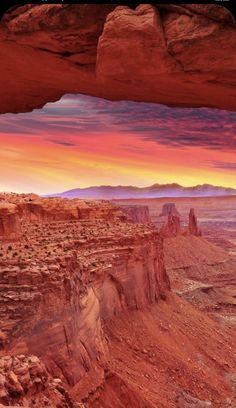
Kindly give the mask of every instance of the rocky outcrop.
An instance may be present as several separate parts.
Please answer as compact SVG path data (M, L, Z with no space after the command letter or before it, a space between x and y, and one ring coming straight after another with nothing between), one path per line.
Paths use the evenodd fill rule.
M71 386L75 385L89 370L97 365L102 367L107 356L107 345L103 330L103 323L128 310L142 309L165 297L170 287L163 260L163 240L154 226L122 222L115 216L120 210L108 203L100 203L100 212L96 203L86 204L92 206L94 213L84 217L56 218L27 217L28 212L23 214L23 235L22 239L3 251L0 263L0 293L1 353L22 353L26 355L30 353L37 355L45 364L52 376L60 376ZM59 214L64 214L68 205L70 210L77 206L80 200L40 199L42 211L52 210L56 201ZM10 196L19 208L21 200L20 196ZM23 205L29 205L26 200ZM62 207L64 212L59 212Z
M115 5L104 4L103 6L94 4L92 8L89 4L73 5L62 5L56 4L54 5L48 5L40 6L30 5L19 7L12 12L11 11L3 15L2 24L8 28L9 32L19 35L19 40L21 44L28 45L32 45L32 39L34 43L34 47L66 57L70 61L74 63L84 65L95 64L96 60L97 46L98 39L103 30L103 26L107 16L115 7Z
M52 378L47 371L45 365L40 361L38 357L31 355L26 356L21 354L22 355L6 355L0 358L0 407L10 406L12 404L17 404L17 406L36 406L39 408L47 406L53 408L61 407L62 408L75 408L71 401L67 392L62 385L62 381L58 378Z
M164 219L163 225L161 227L160 232L163 238L168 238L175 237L181 235L192 235L197 237L202 235L202 233L198 226L197 219L193 208L190 209L189 215L188 226L187 228L183 227L181 229L180 216L176 208L174 203L167 203L163 205L161 215L160 213L158 222L160 225L160 220Z
M160 232L164 239L165 238L174 237L180 235L181 231L180 224L180 219L178 216L169 214L167 221L162 227Z
M17 206L11 203L4 202L0 202L0 241L3 240L14 240L20 238L21 234L21 228L19 215L18 211Z
M149 223L152 221L151 220L149 212L149 208L148 206L140 205L124 205L122 206L121 207L122 211L127 215L129 221L136 223L142 223L144 224Z
M18 356L5 356L0 358L1 376L0 378L1 382L1 396L0 398L1 402L8 403L6 404L14 403L17 397L19 398L24 396L24 393L31 392L32 394L44 389L47 383L48 376L46 370L44 366L39 360L36 356L31 356L27 357L23 355Z
M108 324L105 329L109 341L110 361L102 379L89 377L90 383L88 387L82 379L78 390L86 407L93 408L124 408L128 407L139 408L169 407L167 408L199 407L207 401L207 405L216 408L226 407L235 402L235 391L227 381L224 371L227 361L229 371L234 370L235 364L235 357L230 349L234 347L235 336L233 332L227 331L229 344L224 340L226 333L222 332L222 328L205 314L201 313L188 302L184 302L180 297L168 296L168 302L160 302L145 310L122 314Z
M197 221L197 217L196 216L193 208L191 208L189 214L189 219L188 230L191 235L200 236L201 236L201 231L198 227Z
M185 402L210 401L217 408L224 407L229 400L235 403L235 393L225 374L233 373L235 366L235 357L232 352L235 339L233 331L222 331L222 327L179 297L171 293L169 279L165 270L163 243L172 258L166 260L168 266L182 267L184 259L189 266L189 257L195 263L204 253L205 244L201 238L189 234L164 239L153 224L139 224L128 222L118 207L106 202L86 202L79 200L45 199L34 196L5 194L0 198L23 210L20 214L22 222L22 238L14 242L1 244L0 273L0 405L13 406L63 408L117 408L130 407L135 408L164 406L175 407L178 400L181 407ZM37 204L41 209L32 214L28 204ZM87 210L79 218L75 208ZM196 251L194 242L199 242L202 246ZM55 217L56 206L62 219ZM214 247L211 252L212 260L216 255ZM184 241L189 244L183 252ZM187 388L188 396L183 393Z
M86 4L68 5L46 4L19 6L10 11L3 17L0 28L1 88L2 96L0 104L0 112L20 112L43 106L46 102L58 100L64 93L83 93L115 100L123 99L161 103L173 106L205 106L236 110L236 99L234 83L236 65L234 56L236 51L236 30L233 16L221 5L184 5L142 4L135 7L111 4L94 5Z
M119 220L125 221L127 217L123 211L117 206L112 204L108 201L103 200L97 201L87 201L78 199L68 200L69 199L53 198L43 199L37 195L27 194L22 194L18 195L13 193L9 194L5 193L0 195L0 200L2 200L2 207L8 206L13 209L18 216L18 224L20 220L33 223L38 221L41 222L65 221L72 220L95 219L111 220L116 218ZM7 200L10 204L5 204Z
M178 71L178 64L167 51L166 42L163 31L160 13L156 7L147 4L139 6L134 10L124 6L117 7L113 12L108 15L103 32L99 40L97 59L97 75L103 79L106 78L114 78L121 82L126 76L126 80L130 81L134 80L133 75L134 70L136 70L136 81L145 76L150 78L158 72L160 75L166 73L173 71Z
M159 216L162 217L168 217L169 215L178 216L176 217L180 216L180 215L176 208L175 203L166 203L164 204L163 205L162 210Z

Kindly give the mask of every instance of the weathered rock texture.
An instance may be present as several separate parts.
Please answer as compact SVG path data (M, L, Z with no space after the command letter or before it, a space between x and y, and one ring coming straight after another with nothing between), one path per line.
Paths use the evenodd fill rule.
M191 208L189 214L189 222L188 227L189 233L196 236L200 236L201 235L201 231L198 227L197 221L197 217L196 216L193 208Z
M20 353L33 353L40 357L53 375L62 375L69 385L77 383L86 372L106 357L107 347L102 327L103 322L126 310L139 309L156 302L165 296L170 288L163 261L162 239L154 226L138 225L121 221L119 217L125 220L124 214L118 207L106 202L84 202L80 200L26 198L28 196L6 195L21 211L23 238L12 247L4 246L2 250L0 265L0 313L2 336L1 344L3 353L5 349Z
M182 407L190 396L182 397L186 388L193 399L201 401L210 400L216 408L223 408L227 397L235 402L233 387L224 375L233 372L236 362L233 353L234 333L222 332L222 327L171 294L169 281L164 264L163 237L153 224L137 224L127 221L126 215L117 206L105 201L94 202L53 198L43 199L33 195L1 194L0 201L17 206L23 236L14 242L2 242L0 246L0 403L7 406L19 404L26 407L77 408L123 408ZM202 240L198 237L187 235L181 237L165 238L164 245L169 239ZM181 405L176 405L177 400L181 401Z
M0 112L13 112L28 111L60 98L64 93L84 93L111 99L127 99L162 103L173 106L207 106L235 110L236 106L235 82L236 60L236 29L233 17L225 8L218 5L183 5L142 4L134 8L112 4L55 5L28 5L11 10L3 17L0 28L1 90Z
M178 216L169 214L167 221L162 227L161 230L161 234L164 238L173 237L181 234L180 222L180 218Z
M144 223L142 224L150 223L151 221L149 212L149 208L148 206L140 205L125 205L120 207L123 210L127 217L129 221L136 223Z
M198 226L197 219L193 208L190 209L188 220L188 227L186 228L181 226L180 220L180 216L178 212L175 207L175 203L168 203L163 205L161 214L159 216L159 220L165 219L164 220L163 224L160 230L161 235L165 238L169 238L178 236L183 235L192 235L197 237L202 235L201 231Z
M0 202L0 241L3 240L11 240L18 239L21 235L21 228L19 215L18 211L17 206L11 203L5 203Z
M176 216L180 216L180 215L176 208L175 203L165 203L162 208L162 210L160 214L160 217L164 216L165 217L171 215Z

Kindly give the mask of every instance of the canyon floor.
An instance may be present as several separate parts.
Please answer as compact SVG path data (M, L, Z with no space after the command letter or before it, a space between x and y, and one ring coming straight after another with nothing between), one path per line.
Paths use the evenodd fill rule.
M34 195L0 194L0 321L0 404L7 406L66 408L175 408L202 408L206 407L231 408L236 407L236 324L235 272L236 263L230 234L223 234L224 249L214 242L214 235L207 226L212 222L212 230L222 227L225 214L226 231L234 217L235 198L155 200L120 203L129 205L129 209L107 201L89 201L54 198L44 199ZM160 217L162 206L169 201L175 202L181 217L181 227L177 232L161 227L164 222L168 227L179 220ZM194 207L199 219L198 227L195 214L191 211L187 222L189 207ZM147 216L141 204L149 206L151 221ZM148 218L138 223L139 214Z
M162 210L162 206L167 202L174 203L182 218L183 225L184 223L185 225L190 206L194 208L197 214L198 219L204 238L223 248L233 254L236 254L236 196L220 196L218 197L203 197L185 198L178 197L168 198L146 199L117 200L116 202L125 205L143 205L148 206L152 222L158 225L162 224L162 220L159 216Z
M189 208L194 207L198 217L198 224L201 228L202 236L200 240L194 236L190 237L169 237L164 240L164 244L165 262L169 276L171 280L171 285L175 292L184 297L195 305L213 315L222 325L227 324L236 327L236 291L235 287L236 283L235 275L236 269L236 197L232 196L223 197L172 198L128 200L122 200L118 202L123 205L137 205L148 206L151 221L160 228L163 222L163 217L161 216L163 205L168 202L174 203L176 209L180 215L180 224L184 227L186 224Z

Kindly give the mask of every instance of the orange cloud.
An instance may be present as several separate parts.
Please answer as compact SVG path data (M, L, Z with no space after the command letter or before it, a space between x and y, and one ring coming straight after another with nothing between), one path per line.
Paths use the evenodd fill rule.
M0 189L11 191L31 191L43 194L66 190L73 188L104 184L116 185L116 184L145 186L156 183L170 183L175 182L187 186L205 183L232 187L236 187L235 125L232 118L236 118L235 113L222 111L191 109L172 109L161 106L128 102L115 103L87 97L79 96L68 98L54 104L48 104L43 110L21 115L1 115L0 120L0 140L1 144L0 159L1 166L0 179Z

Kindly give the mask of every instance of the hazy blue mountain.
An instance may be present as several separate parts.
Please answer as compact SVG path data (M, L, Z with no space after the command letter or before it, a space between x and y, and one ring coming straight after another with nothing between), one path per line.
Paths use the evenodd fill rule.
M81 198L86 199L111 199L134 198L147 198L170 197L202 197L213 196L236 195L236 189L210 185L208 184L198 185L191 187L184 187L178 184L175 183L171 184L156 184L146 187L124 186L94 186L86 188L78 188L55 194L47 195L47 197Z

